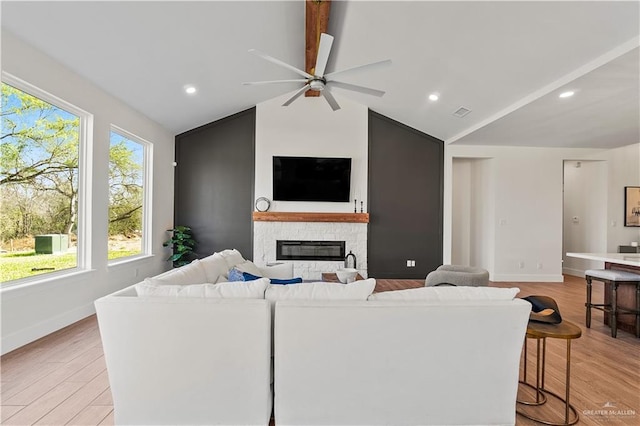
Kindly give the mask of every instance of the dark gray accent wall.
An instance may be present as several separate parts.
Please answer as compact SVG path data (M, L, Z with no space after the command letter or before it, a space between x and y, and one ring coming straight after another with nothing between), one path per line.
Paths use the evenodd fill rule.
M370 218L368 229L368 275L377 278L424 279L427 273L442 264L443 226L443 188L444 142L377 113L369 110L369 146L368 199ZM406 267L407 260L415 260L415 267Z
M253 108L175 136L175 156L177 164L175 172L175 224L190 226L198 243L196 250L198 257L203 257L228 248L237 248L247 260L253 258L253 224L252 217L254 198L255 152L255 108Z

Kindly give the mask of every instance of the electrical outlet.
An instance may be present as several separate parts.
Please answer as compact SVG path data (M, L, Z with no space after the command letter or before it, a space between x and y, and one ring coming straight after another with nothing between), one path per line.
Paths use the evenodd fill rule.
M409 267L411 267L411 260L407 260L406 262L406 266Z
M543 269L543 265L540 261L538 264L537 262L537 268L538 270L542 270Z
M415 260L412 260L411 266L414 267L416 266L416 264Z
M523 269L525 265L523 261L521 261L518 263L518 267L521 269Z

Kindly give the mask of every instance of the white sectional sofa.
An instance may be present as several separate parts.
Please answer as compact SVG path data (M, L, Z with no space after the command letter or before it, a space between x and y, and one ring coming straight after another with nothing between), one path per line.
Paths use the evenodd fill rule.
M117 424L147 424L268 425L274 400L275 425L416 425L439 424L514 424L519 357L531 305L514 297L518 289L435 287L372 294L376 281L372 279L346 284L329 283L269 284L269 279L231 283L225 282L225 268L245 261L236 257L224 267L219 255L150 279L95 301L110 381ZM286 279L286 266L274 271L260 271Z

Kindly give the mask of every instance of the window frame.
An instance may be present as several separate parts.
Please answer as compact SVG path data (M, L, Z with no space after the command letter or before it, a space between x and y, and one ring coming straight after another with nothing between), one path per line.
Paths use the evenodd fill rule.
M0 291L19 286L39 284L63 277L75 275L81 272L91 270L92 234L92 204L91 189L93 185L93 137L94 115L55 95L7 72L1 71L0 81L76 116L79 118L78 139L78 210L76 267L59 271L47 272L36 275L3 282Z
M143 189L142 233L141 252L133 255L107 260L108 266L113 266L152 256L152 238L150 234L152 229L152 208L153 156L153 143L130 132L117 125L111 124L108 138L109 142L109 156L110 158L111 140L111 132L115 133L127 139L140 144L143 148L143 175L142 179ZM110 203L107 203L107 211L110 207ZM107 228L107 240L108 238L108 226Z

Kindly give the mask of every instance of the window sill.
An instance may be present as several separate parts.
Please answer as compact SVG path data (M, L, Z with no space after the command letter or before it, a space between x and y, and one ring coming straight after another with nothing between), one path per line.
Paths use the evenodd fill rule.
M61 271L33 277L24 278L10 282L1 283L0 294L4 297L8 297L26 292L37 291L46 284L48 289L67 283L69 279L73 279L96 272L96 269L75 269L67 271Z
M153 258L156 256L152 254L142 254L111 260L108 264L108 268L124 266L142 261L148 260Z

